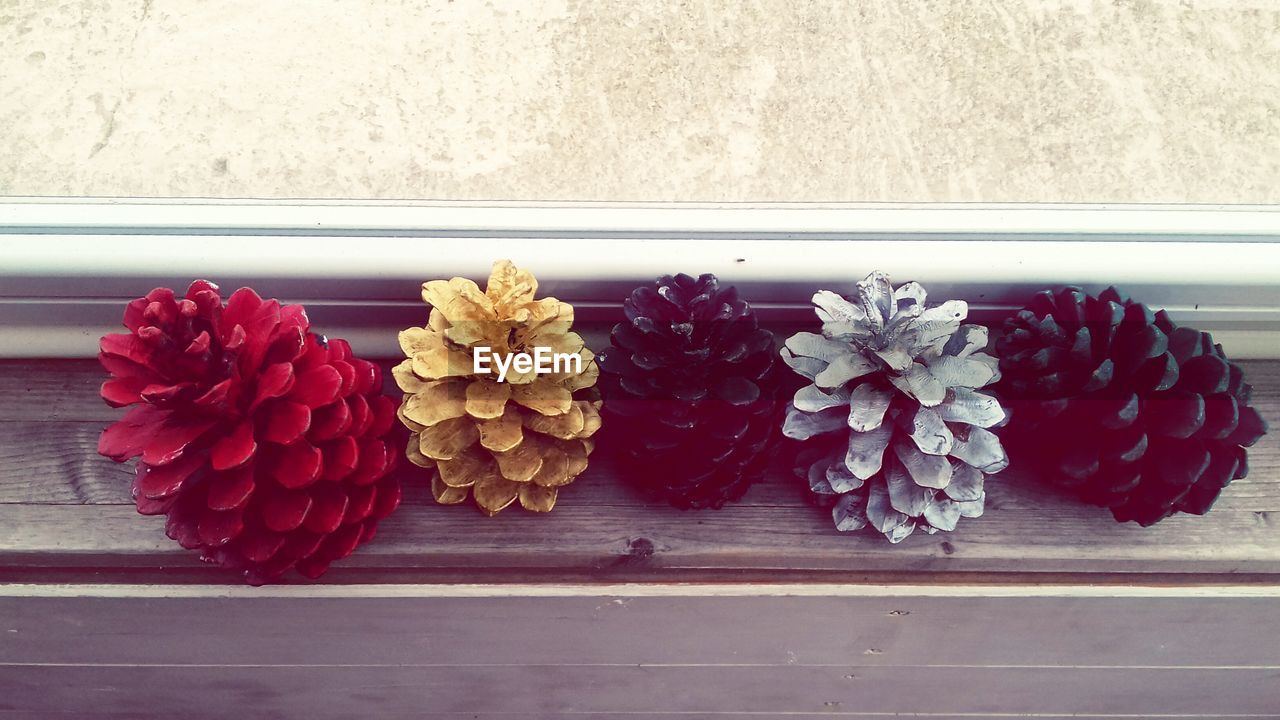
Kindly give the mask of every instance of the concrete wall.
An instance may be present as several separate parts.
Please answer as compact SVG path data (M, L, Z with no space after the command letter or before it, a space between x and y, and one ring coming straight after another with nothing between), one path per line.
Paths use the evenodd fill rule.
M252 0L0 0L0 194L594 200L1276 202L1280 196L1280 8L1274 0L1028 0L1001 2L896 0L832 3L755 0L744 2L627 1L321 0L293 3Z

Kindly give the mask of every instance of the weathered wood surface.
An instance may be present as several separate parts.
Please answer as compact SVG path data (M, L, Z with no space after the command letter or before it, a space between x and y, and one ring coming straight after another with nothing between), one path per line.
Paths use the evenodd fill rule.
M1266 634L1280 622L1276 596L1234 597L1225 591L1118 597L1062 589L1042 596L997 597L984 595L810 596L627 595L626 588L596 595L541 597L515 592L485 596L450 595L451 589L419 596L391 597L353 592L343 597L307 597L308 588L283 588L280 596L255 597L250 590L228 599L206 585L188 593L97 596L80 588L46 588L31 596L0 586L0 718L91 717L95 718L240 717L311 718L620 718L898 717L961 718L1273 717L1280 701L1280 651Z
M1235 580L1273 587L1280 573L1280 444L1269 437L1253 451L1251 477L1231 485L1208 517L1176 517L1150 529L1116 523L1101 509L1084 506L1014 473L991 479L988 514L951 532L890 546L877 536L836 534L826 512L808 504L805 486L779 466L739 504L714 512L682 512L649 502L619 481L605 450L547 517L514 511L487 519L472 508L434 506L420 472L405 467L406 503L382 526L378 539L326 574L324 583L568 582L786 581L931 585L940 592L893 597L749 595L745 596L673 595L528 596L504 584L491 596L434 595L410 597L369 596L361 587L335 587L340 597L203 596L203 585L238 582L164 538L161 519L137 516L128 498L130 470L95 455L97 434L119 414L96 397L102 374L94 362L0 362L0 719L179 717L436 718L563 720L582 717L741 720L764 717L1184 717L1278 717L1280 653L1272 639L1280 622L1280 601L1226 591L1169 597L1048 592L1043 597L949 596L953 583L1024 584L1075 582L1176 586ZM1280 413L1280 362L1246 363L1263 414L1274 423ZM50 583L141 582L148 596L103 597ZM45 582L34 596L3 582ZM200 583L185 596L168 583Z
M351 599L285 598L0 598L0 718L55 710L79 717L526 717L773 717L798 715L1024 717L1082 716L1181 717L1271 716L1280 706L1280 650L1257 634L1280 623L1280 606L1272 598L942 597L611 597L364 598L354 607Z
M835 533L826 512L809 504L805 487L779 466L739 504L718 511L682 512L648 501L617 479L607 448L596 454L587 473L563 493L557 510L546 516L513 511L486 519L470 506L440 507L431 502L423 471L405 464L405 505L383 524L378 539L335 568L329 580L356 581L391 572L398 579L423 581L488 570L578 577L601 573L621 577L697 580L737 573L786 575L915 572L1280 574L1280 441L1272 434L1251 451L1251 476L1230 486L1207 517L1177 516L1149 529L1114 522L1104 509L1083 505L1012 470L990 479L987 515L961 524L956 532L914 536L895 547L872 535ZM96 435L119 414L96 397L103 374L93 361L12 361L0 363L0 578L14 579L40 568L56 569L61 580L118 569L176 574L215 583L224 578L164 537L161 519L137 516L128 499L130 470L96 455ZM1244 362L1259 408L1274 425L1280 414L1280 362Z
M272 666L366 664L393 665L680 665L925 667L932 666L1043 667L1080 663L1100 667L1272 667L1280 665L1280 645L1260 641L1259 629L1280 627L1280 603L1274 598L1072 596L1006 597L863 597L573 596L453 597L446 591L436 597L363 597L359 618L341 618L352 609L346 598L286 597L5 597L0 593L4 633L0 640L0 661L34 664L221 665L236 664ZM208 639L195 648L190 640Z
M934 716L960 711L971 717L1044 717L1037 708L1071 708L1087 716L1135 706L1133 692L1142 691L1144 711L1122 717L1274 717L1280 686L1275 669L1129 669L1117 683L1118 672L1109 668L1078 669L1064 674L1059 668L815 667L575 667L571 666L425 667L233 667L25 667L9 669L0 680L0 691L14 710L41 711L53 705L76 718L109 710L133 717L237 718L250 709L257 717L342 719L360 717L663 717L696 713L780 717L801 714L829 716L848 708L853 716Z

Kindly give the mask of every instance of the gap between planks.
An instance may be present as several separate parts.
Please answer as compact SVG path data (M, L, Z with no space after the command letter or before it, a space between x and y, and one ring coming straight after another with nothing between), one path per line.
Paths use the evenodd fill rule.
M716 583L523 584L364 584L356 586L324 585L271 585L258 588L232 585L64 584L13 583L0 585L0 597L179 598L460 598L523 597L563 598L700 597L987 598L1216 598L1228 599L1280 598L1280 585L1225 584L1208 586L1104 585L928 585Z

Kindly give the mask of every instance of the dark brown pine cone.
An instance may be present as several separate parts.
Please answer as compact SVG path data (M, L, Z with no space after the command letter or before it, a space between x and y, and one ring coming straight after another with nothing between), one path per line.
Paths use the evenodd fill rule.
M1240 368L1229 360L1208 333L1176 325L1163 310L1157 313L1110 288L1095 297L1075 288L1040 292L1028 307L1006 322L1004 336L998 344L1003 379L998 388L1013 416L1005 435L1016 462L1027 462L1061 485L1074 489L1086 501L1110 508L1117 520L1151 525L1177 512L1205 514L1227 484L1248 474L1246 449L1265 433L1267 425L1250 403L1250 389Z
M624 449L623 473L642 489L681 508L718 508L728 501L739 499L760 475L777 425L779 400L773 335L759 326L755 314L733 287L722 288L714 274L692 277L684 274L659 278L652 286L638 287L624 303L627 321L613 327L612 346L599 355L606 433Z

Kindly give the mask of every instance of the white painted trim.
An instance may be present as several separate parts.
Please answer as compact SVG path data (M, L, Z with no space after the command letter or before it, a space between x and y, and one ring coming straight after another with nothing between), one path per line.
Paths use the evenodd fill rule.
M977 320L993 320L1019 307L1037 289L1074 283L1096 291L1114 283L1155 308L1168 308L1176 320L1213 333L1233 357L1280 357L1280 208L1231 206L737 205L537 204L18 199L0 203L0 356L90 357L96 353L96 338L117 328L123 303L161 284L180 288L198 276L232 289L244 283L287 301L308 303L317 331L352 340L358 353L395 355L394 331L421 319L416 290L422 280L459 275L482 279L493 259L508 257L536 272L543 291L610 318L631 288L667 272L715 272L775 320L811 320L807 300L816 288L845 288L874 268L924 283L934 297L969 299Z
M764 597L985 598L1218 598L1223 599L1280 598L1280 585L1145 586L1140 584L1110 585L907 585L731 583L717 584L391 584L266 586L257 588L235 585L74 584L0 584L0 597L185 598L453 598L528 597L564 598L573 597L608 598L668 597Z
M1131 238L1253 238L1272 241L1280 237L1280 208L1269 206L1198 205L932 204L795 204L729 203L708 204L584 203L533 203L283 200L11 198L0 204L0 232L5 228L78 229L192 229L305 230L319 233L356 230L385 231L594 234L715 233L866 236L1110 236Z
M1063 282L1149 286L1187 285L1192 290L1208 289L1237 307L1253 307L1252 296L1222 291L1237 288L1276 288L1267 298L1280 297L1280 243L1163 243L971 240L761 240L536 238L435 238L291 236L134 236L14 234L0 237L0 265L6 275L93 278L217 275L337 281L368 278L417 280L429 273L451 273L483 278L494 259L506 257L557 283L632 280L669 272L673 266L721 271L738 282L779 283L818 281L853 283L873 268L926 284L983 285L999 296L1002 287ZM83 292L83 285L66 289L72 298ZM311 297L324 297L324 288L316 288Z

